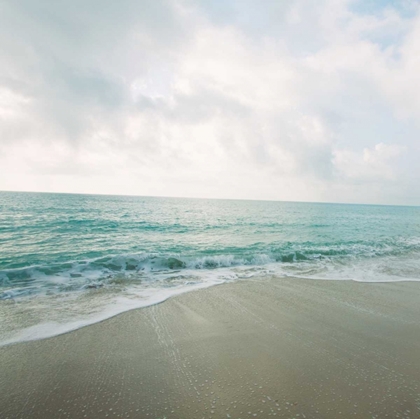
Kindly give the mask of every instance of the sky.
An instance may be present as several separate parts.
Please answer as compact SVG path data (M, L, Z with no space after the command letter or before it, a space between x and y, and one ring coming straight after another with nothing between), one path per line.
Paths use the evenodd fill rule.
M405 0L97 0L7 0L0 3L0 190L220 198L420 205L420 1Z

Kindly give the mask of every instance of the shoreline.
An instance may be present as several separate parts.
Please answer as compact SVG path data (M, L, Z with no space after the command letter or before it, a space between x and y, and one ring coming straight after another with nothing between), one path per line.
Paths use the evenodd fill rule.
M420 366L418 360L420 349L420 284L416 282L397 282L367 283L337 280L320 281L286 278L250 279L184 293L154 305L121 313L100 322L53 337L0 347L0 410L7 418L94 418L117 417L154 418L208 418L289 417L326 418L349 417L394 417L415 418L420 416Z
M47 332L43 335L35 337L17 337L17 335L2 342L0 340L0 348L20 344L53 338L77 331L78 330L101 323L134 310L139 310L144 309L161 304L171 299L187 293L194 292L221 285L227 285L230 282L201 283L194 286L173 290L171 294L165 296L160 299L152 300L146 303L146 305L133 305L133 307L123 310L117 310L112 314L106 313L99 314L96 318L78 320L79 326L71 326L67 323L63 323L61 329L65 329L61 332ZM20 336L29 336L37 333L35 330L44 328L42 327L49 323L42 323L22 329L19 333Z
M250 281L266 281L272 278L276 280L316 281L325 282L348 282L364 284L383 284L420 283L420 281L412 279L404 279L396 281L361 281L354 279L341 279L319 278L286 276L284 277L278 277L274 275L259 277L258 276L226 282L204 283L198 284L189 288L176 289L174 292L158 300L146 303L146 305L136 305L125 310L118 310L111 314L100 313L95 319L83 319L78 321L79 325L70 327L68 323L63 323L60 328L64 331L58 332L41 332L37 331L49 323L40 323L22 330L19 334L0 342L0 348L31 342L53 338L77 331L81 329L105 322L116 317L134 310L140 310L164 303L173 298L177 298L181 295L188 293L200 291L217 286L224 286L236 283ZM41 335L34 337L27 337L35 334ZM4 310L3 314L8 311Z

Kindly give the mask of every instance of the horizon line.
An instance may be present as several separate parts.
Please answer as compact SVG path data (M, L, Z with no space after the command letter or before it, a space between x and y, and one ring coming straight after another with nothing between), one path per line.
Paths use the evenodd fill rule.
M314 204L348 205L373 206L405 207L420 207L420 204L392 204L349 202L312 201L287 200L240 198L218 198L182 196L145 195L129 194L99 193L75 192L62 192L40 191L6 190L0 190L0 193L12 193L55 194L93 196L127 197L150 198L177 199L213 200L226 201L240 201L263 202L301 203Z

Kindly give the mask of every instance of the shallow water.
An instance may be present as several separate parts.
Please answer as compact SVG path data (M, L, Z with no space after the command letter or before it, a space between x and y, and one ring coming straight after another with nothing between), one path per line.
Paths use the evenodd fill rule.
M4 343L46 337L101 320L129 309L153 304L179 293L224 282L268 275L363 281L420 281L420 207L410 207L252 201L216 200L0 192L0 341Z

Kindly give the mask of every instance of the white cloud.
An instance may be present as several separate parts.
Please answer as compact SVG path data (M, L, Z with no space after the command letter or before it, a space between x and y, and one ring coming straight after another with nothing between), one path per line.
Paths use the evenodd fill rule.
M333 163L338 172L343 176L352 180L372 181L391 180L396 180L395 168L392 166L393 160L406 150L404 147L397 145L389 145L382 143L378 143L372 148L364 148L362 154L347 150L335 150Z
M417 8L410 9L410 13L391 7L367 13L357 12L355 0L326 0L309 4L301 0L281 4L265 1L256 10L254 2L230 0L218 6L198 1L174 1L140 2L125 0L121 4L76 2L73 7L42 1L35 7L33 2L21 0L3 6L0 47L4 52L0 64L0 163L4 169L0 176L0 188L189 196L309 200L339 200L412 203L413 197L396 194L395 184L402 189L420 175L414 156L420 154L417 144L420 128L416 121L420 113L420 92L416 80L420 64L418 60L420 21ZM382 193L363 194L358 187L361 183ZM420 203L420 194L414 201Z

